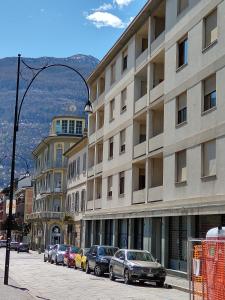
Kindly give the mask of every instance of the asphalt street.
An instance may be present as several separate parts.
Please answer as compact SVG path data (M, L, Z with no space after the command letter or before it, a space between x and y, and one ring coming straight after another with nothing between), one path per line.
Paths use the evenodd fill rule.
M141 285L137 283L133 285L125 285L122 280L113 282L108 279L108 276L100 277L96 277L92 274L87 274L80 270L68 269L67 267L52 265L53 264L43 262L43 254L37 254L36 252L26 253L18 253L12 250L11 254L10 267L10 276L20 287L22 289L27 290L26 299L59 300L71 300L77 299L82 300L97 299L112 300L116 299L161 300L188 300L189 298L187 293L174 289L159 288L148 284ZM5 249L0 249L0 269L4 270ZM0 293L0 300L14 300L13 296L5 298L5 294L1 297ZM0 279L3 280L2 276Z

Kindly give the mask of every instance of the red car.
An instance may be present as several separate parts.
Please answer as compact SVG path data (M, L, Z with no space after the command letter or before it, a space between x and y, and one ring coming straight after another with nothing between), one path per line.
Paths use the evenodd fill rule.
M63 265L67 265L68 268L73 267L74 267L75 263L75 257L78 252L79 252L79 248L75 246L69 246L66 251L64 255L64 260Z

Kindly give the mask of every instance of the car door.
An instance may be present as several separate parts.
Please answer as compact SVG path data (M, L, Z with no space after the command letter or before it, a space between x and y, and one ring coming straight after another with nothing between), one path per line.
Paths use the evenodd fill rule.
M125 251L121 250L120 253L120 254L117 260L117 268L118 276L123 277L124 271L124 267L125 255Z
M55 259L56 254L57 250L57 246L59 245L55 245L52 251L52 253L51 258L53 262Z
M83 254L83 249L80 249L78 253L76 254L75 259L76 263L76 267L81 268L81 261Z
M98 247L95 246L91 247L91 248L88 259L90 269L93 270L94 270L95 266L96 259L97 253L97 248Z
M113 257L112 257L111 261L111 265L113 269L113 273L118 276L118 259L121 253L121 251L117 251Z

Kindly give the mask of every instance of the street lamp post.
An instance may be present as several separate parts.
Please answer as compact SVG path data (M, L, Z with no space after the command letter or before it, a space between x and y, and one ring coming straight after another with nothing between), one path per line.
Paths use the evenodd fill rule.
M9 210L7 232L7 240L6 251L5 262L4 285L8 285L9 270L10 254L11 230L12 220L12 210L13 198L14 188L13 190L14 182L15 163L16 149L16 145L17 133L19 128L19 124L21 109L25 98L27 93L35 79L38 77L41 72L47 69L55 67L64 67L69 69L73 71L78 74L85 84L87 92L87 101L84 110L85 112L90 113L92 112L92 106L89 97L89 90L88 85L85 79L81 73L74 68L70 66L63 64L54 64L46 65L41 68L35 68L28 66L22 59L22 62L26 68L32 70L33 76L28 84L19 104L19 93L20 75L21 55L18 53L17 70L16 96L14 116L13 139L12 151L11 168L10 191L9 206Z

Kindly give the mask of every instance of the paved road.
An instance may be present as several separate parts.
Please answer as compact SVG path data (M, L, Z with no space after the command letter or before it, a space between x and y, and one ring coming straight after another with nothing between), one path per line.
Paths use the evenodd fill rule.
M43 262L43 255L40 255L35 252L29 254L25 253L21 253L11 252L10 273L11 278L17 282L22 288L28 289L29 293L38 299L49 300L77 300L75 299L84 300L94 299L115 300L120 299L124 300L128 299L147 300L188 300L188 294L174 289L158 288L152 285L141 285L137 284L133 285L126 285L121 281L112 282L106 277L98 278L91 274L87 274L79 270L69 269L66 267L58 266ZM5 249L0 249L0 268L4 269L4 263ZM9 300L7 299L2 299L0 295L0 300Z

